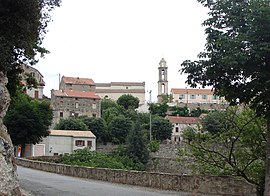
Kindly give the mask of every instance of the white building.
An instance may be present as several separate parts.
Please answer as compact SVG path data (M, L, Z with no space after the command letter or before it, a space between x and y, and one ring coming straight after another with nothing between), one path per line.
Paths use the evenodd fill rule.
M102 98L106 98L111 99L115 101L117 101L119 97L125 94L129 94L133 96L138 98L140 100L139 104L141 105L145 103L145 82L113 82L109 83L95 83L96 87L96 94L100 96Z
M25 156L49 156L62 154L71 153L75 150L80 149L87 147L91 148L91 150L95 151L96 149L96 136L90 131L85 131L65 130L50 130L50 135L42 139L44 140L38 144L34 145L27 145L25 151Z

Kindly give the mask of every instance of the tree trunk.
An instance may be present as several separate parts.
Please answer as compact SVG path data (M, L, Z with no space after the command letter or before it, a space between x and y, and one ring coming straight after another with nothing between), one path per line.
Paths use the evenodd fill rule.
M270 194L270 116L268 116L267 119L267 146L266 163L266 168L265 181L265 185L264 196L269 196Z
M13 147L9 134L7 133L7 129L4 125L3 122L3 118L5 115L9 105L10 101L10 96L6 87L7 82L8 80L6 75L0 71L0 195L12 196L15 195L21 195L21 191L20 190L16 172L16 166L14 162L14 154Z

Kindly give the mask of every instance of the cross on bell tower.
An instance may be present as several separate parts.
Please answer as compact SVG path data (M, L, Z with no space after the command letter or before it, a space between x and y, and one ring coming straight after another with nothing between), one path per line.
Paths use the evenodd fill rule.
M168 94L168 68L166 64L167 64L165 60L163 59L165 58L162 58L159 63L159 67L158 68L159 72L158 89L158 94L157 99L158 97L158 103L162 102L163 96L169 95Z

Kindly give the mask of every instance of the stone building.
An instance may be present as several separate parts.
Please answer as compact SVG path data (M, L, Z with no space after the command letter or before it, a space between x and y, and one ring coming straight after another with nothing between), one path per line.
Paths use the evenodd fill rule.
M54 118L53 119L53 124L57 123L59 122L61 118L75 117L84 115L92 117L100 117L101 115L101 100L99 96L94 93L96 92L86 91L64 90L52 90L51 93L51 103L53 111Z
M200 118L196 117L191 117L173 116L166 116L167 119L172 123L173 127L173 129L171 139L172 143L180 143L183 139L183 130L188 127L192 127L198 129L199 127L200 122Z
M93 80L88 78L70 77L63 76L61 79L61 81L59 87L60 90L67 90L84 91L90 91L95 92L95 84Z
M140 105L144 104L145 100L145 82L113 82L109 83L95 83L96 87L96 94L100 96L102 98L106 98L111 99L115 101L121 96L125 94L129 94L135 97L139 98L140 102L139 103Z
M25 65L22 66L24 73L22 75L23 80L22 83L23 85L27 85L25 83L26 75L24 74L29 74L36 79L37 83L38 83L37 88L32 88L28 89L27 87L26 92L30 97L38 99L42 99L43 97L43 91L45 84L44 79L43 81L43 76L38 70L31 66Z

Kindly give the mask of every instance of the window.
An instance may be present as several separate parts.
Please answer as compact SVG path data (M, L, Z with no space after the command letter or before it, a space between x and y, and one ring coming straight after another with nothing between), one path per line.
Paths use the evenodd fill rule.
M36 90L34 93L34 98L38 99L39 97L39 91Z
M79 146L80 147L81 146L85 146L85 141L83 140L75 140L75 146Z
M77 102L75 102L75 108L78 108L79 107L79 103Z
M175 130L176 133L180 132L179 131L179 127L176 127Z
M181 99L185 99L185 95L184 94L182 94L180 95L179 96L180 101Z
M87 141L87 147L92 147L92 141Z
M96 103L93 103L92 105L92 109L96 109Z
M92 114L93 117L96 117L96 114Z
M78 117L79 115L79 113L75 113L75 117Z
M60 112L60 118L63 118L63 112Z
M218 98L218 96L217 95L213 95L212 98L213 100L217 100Z
M196 99L196 95L190 95L190 99Z
M207 99L207 95L202 95L202 99Z

